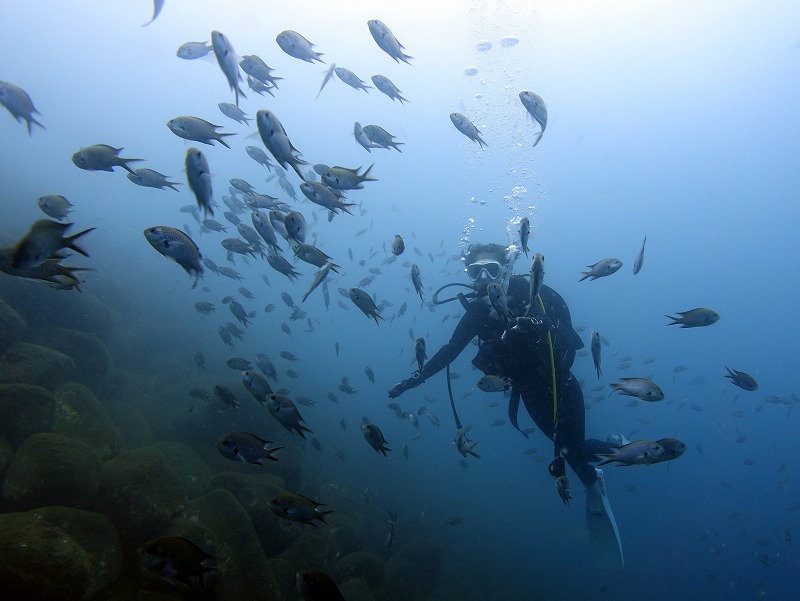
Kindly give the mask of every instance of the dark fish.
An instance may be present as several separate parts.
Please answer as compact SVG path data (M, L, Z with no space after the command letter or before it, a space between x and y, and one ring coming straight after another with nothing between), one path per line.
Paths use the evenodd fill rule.
M361 429L365 439L376 452L381 453L385 456L387 451L392 451L388 447L385 439L379 427L374 424L368 423L361 423Z
M173 586L182 584L191 589L199 587L202 591L207 590L213 583L218 574L216 559L189 540L181 537L164 537L147 542L138 549L138 561L141 568L148 573L158 577L165 582Z
M268 459L272 461L279 461L273 454L284 447L270 447L273 443L246 432L237 431L229 434L220 439L217 443L218 451L225 457L231 460L263 465L262 459Z
M744 372L737 370L732 370L729 368L725 367L728 372L729 373L723 377L729 378L733 384L741 388L746 391L754 391L758 388L758 384L752 376Z
M284 492L270 500L268 506L278 517L292 521L308 524L316 527L317 525L314 520L327 524L325 517L333 512L329 510L323 511L319 509L325 504L316 502L299 494L288 492Z
M297 572L295 580L297 588L301 595L304 601L346 601L336 584L328 575L318 570L308 570Z

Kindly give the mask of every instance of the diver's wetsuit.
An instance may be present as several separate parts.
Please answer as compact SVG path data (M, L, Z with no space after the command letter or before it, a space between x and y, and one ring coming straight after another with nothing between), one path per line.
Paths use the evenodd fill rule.
M470 301L449 342L431 357L421 371L420 383L443 369L457 357L476 335L480 340L480 349L472 363L486 374L510 377L512 384L512 404L508 414L516 426L516 410L513 399L521 397L529 414L541 431L552 440L555 432L553 415L552 371L546 326L550 324L555 366L559 425L558 442L565 458L584 485L589 486L598 478L589 461L598 461L594 454L612 452L611 445L598 440L585 440L585 413L583 395L579 384L570 369L574 361L576 351L585 345L573 328L568 308L562 297L548 286L542 286L540 293L546 314L537 299L530 316L544 321L545 326L530 332L508 332L503 340L505 326L501 320L491 316L491 308L486 297ZM507 296L508 307L515 316L523 316L529 295L529 281L524 276L511 276Z

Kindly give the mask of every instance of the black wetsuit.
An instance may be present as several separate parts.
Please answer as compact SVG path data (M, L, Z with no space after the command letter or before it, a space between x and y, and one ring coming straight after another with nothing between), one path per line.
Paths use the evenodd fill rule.
M488 298L469 301L464 315L456 327L449 342L430 358L421 371L421 381L426 379L442 370L458 356L476 335L479 339L480 349L473 361L474 365L488 375L507 376L513 383L509 413L512 423L516 426L516 413L520 397L537 427L552 441L555 433L553 414L552 370L546 327L515 335L511 331L503 338L507 326L499 319L492 316ZM541 286L540 295L545 311L537 300L530 315L550 326L556 376L558 427L558 443L564 457L583 483L587 486L593 484L597 477L594 469L589 462L598 460L595 453L612 451L609 444L596 440L585 440L585 413L583 396L579 383L570 370L577 350L585 346L573 327L569 311L562 297L548 286ZM524 315L529 295L529 280L523 276L511 276L507 296L508 307L514 316Z

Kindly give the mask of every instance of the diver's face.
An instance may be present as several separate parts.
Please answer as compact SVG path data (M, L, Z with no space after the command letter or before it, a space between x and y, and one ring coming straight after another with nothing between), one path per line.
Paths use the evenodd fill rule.
M475 289L481 296L486 294L488 284L494 282L498 283L502 282L505 272L503 264L493 257L480 257L465 267L469 278L472 282Z

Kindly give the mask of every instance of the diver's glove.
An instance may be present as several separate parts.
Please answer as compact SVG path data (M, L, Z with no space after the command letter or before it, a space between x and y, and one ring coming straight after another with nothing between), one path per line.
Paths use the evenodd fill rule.
M388 392L389 398L396 398L409 389L417 387L425 381L419 372L416 372L413 376L398 383L391 388Z
M537 341L545 337L552 326L552 322L548 316L544 315L539 317L517 317L515 325L504 332L502 336L503 341L516 339L523 337Z

